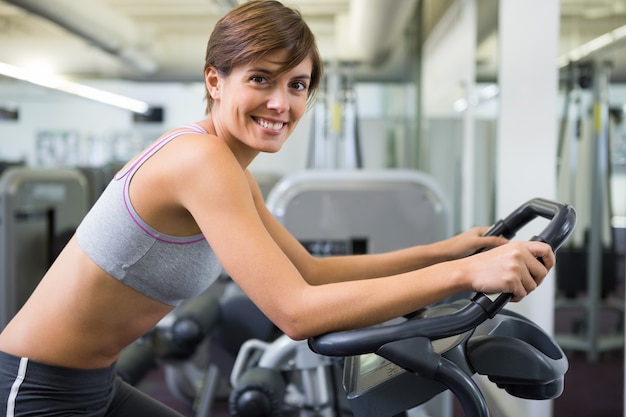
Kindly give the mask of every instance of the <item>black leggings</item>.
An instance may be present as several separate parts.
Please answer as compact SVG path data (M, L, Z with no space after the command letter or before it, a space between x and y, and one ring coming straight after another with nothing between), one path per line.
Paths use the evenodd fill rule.
M154 417L181 417L183 416L121 380L116 374L115 365L105 369L88 370L72 369L48 365L25 358L17 357L0 351L0 417L44 416L131 417L144 415Z

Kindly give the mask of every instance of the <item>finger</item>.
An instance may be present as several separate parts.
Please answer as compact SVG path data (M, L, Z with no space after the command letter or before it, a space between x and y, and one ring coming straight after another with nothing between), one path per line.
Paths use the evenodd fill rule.
M535 287L541 284L547 275L548 272L554 263L554 255L549 245L541 245L544 246L540 249L541 253L531 252L531 259L528 258L527 265L530 276L535 283Z
M518 277L515 283L514 293L513 301L519 301L536 289L538 285L533 275L526 265L521 265ZM534 262L538 263L536 260Z
M527 291L522 283L522 279L518 282L517 289L513 291L512 292L513 296L511 300L511 301L515 302L519 302L520 301L527 295L528 295L528 291Z
M477 226L471 229L471 230L475 232L478 235L484 235L489 229L489 227L485 226Z
M554 266L555 262L555 257L553 252L551 248L547 243L539 242L528 242L532 245L529 248L530 252L540 261L547 270L549 270Z
M521 282L525 290L527 295L536 289L540 283L543 279L544 275L537 274L532 272L529 270L522 275ZM534 261L538 264L539 262Z
M485 247L491 247L491 248L503 245L509 242L510 241L506 238L501 236L483 236L481 239L481 245Z

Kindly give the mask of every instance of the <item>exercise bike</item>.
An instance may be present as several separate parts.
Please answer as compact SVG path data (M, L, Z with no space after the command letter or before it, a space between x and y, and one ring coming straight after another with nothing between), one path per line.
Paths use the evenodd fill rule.
M345 399L356 417L392 417L423 404L448 389L458 398L467 417L488 417L489 413L485 399L472 377L475 373L483 375L512 395L529 399L553 399L561 394L568 361L560 347L539 327L521 315L502 309L511 298L511 294L501 294L493 299L484 294L477 294L472 298L443 302L383 325L323 335L301 342L293 341L284 336L271 343L250 340L243 345L231 376L230 413L237 417L274 417L283 415L287 406L300 409L300 416L340 416L342 412L333 383L332 368L343 363L343 387L347 395ZM532 199L488 230L487 235L501 235L511 239L524 226L537 217L549 219L549 225L534 240L547 242L555 252L570 235L575 225L576 214L571 206L543 199ZM289 388L294 382L285 378L284 367L289 367L289 376L297 369L300 380L295 390L300 394L299 401L293 401Z
M517 397L542 400L556 398L562 393L564 376L568 367L567 358L555 341L529 320L518 314L502 309L511 300L511 294L501 294L493 299L479 292L467 303L442 304L426 309L399 323L323 335L309 340L310 348L321 355L347 357L344 368L344 385L353 411L357 417L380 417L391 416L417 405L448 389L458 398L467 417L489 417L486 400L472 377L475 373L485 375L500 388ZM530 240L547 242L555 252L570 235L575 225L576 217L574 209L570 206L543 199L533 199L493 226L486 235L500 235L511 238L525 225L538 216L551 219L546 228Z

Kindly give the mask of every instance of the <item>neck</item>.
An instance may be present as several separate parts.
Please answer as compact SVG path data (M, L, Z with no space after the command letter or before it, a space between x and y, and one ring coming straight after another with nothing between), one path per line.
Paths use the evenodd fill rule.
M258 155L260 152L247 146L241 141L227 135L218 133L218 130L210 113L204 120L196 123L202 127L209 135L212 135L223 141L231 150L233 154L243 169L246 169Z

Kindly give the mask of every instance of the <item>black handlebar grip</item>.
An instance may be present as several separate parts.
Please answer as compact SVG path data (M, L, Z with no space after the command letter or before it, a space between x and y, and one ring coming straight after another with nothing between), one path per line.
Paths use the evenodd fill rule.
M522 205L504 219L497 222L485 235L488 236L501 235L510 239L524 226L537 217L541 217L551 220L542 232L530 239L532 241L540 241L546 243L556 252L573 231L576 223L576 212L572 206L541 198L535 198ZM493 302L484 294L478 292L472 300L483 308L491 319L512 299L512 294L500 294Z

